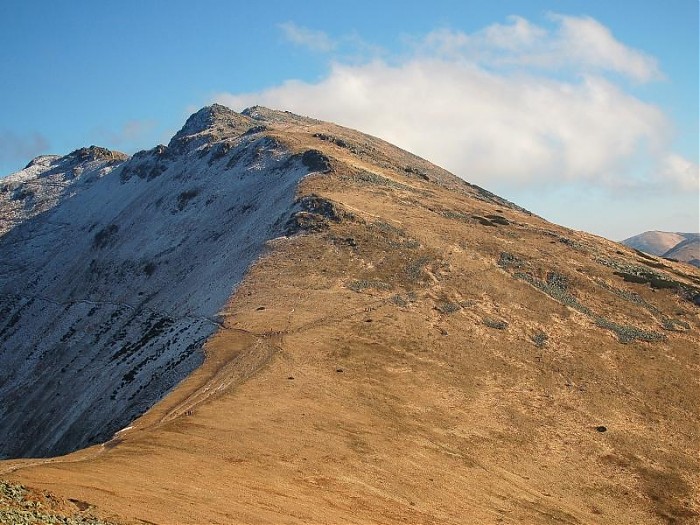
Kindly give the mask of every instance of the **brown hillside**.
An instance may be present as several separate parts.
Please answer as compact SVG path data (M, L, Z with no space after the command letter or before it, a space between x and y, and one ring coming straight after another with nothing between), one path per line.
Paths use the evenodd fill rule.
M56 459L0 461L0 477L96 506L102 516L125 523L261 523L608 524L692 524L700 518L699 333L700 270L639 253L618 244L551 224L384 142L344 128L258 108L248 115L268 127L268 134L301 154L317 172L303 180L297 191L304 210L296 214L296 235L271 241L268 253L253 266L224 312L223 327L207 342L205 363L155 407L107 443Z
M682 242L687 239L683 234L674 232L648 231L621 241L624 245L631 247L652 255L661 256Z

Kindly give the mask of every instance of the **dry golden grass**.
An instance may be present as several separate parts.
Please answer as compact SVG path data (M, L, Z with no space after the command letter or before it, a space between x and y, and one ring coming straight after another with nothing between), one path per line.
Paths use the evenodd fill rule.
M335 204L340 221L317 219L317 231L271 242L269 252L252 269L226 309L224 327L206 344L206 363L160 403L110 442L62 458L0 462L0 476L95 505L106 516L128 523L220 523L651 524L698 523L699 309L672 290L623 281L613 264L650 268L689 287L700 287L700 273L685 265L641 258L629 249L590 235L562 228L497 202L475 198L479 191L456 182L440 170L381 142L336 126L310 123L305 126L277 126L274 135L295 150L318 149L332 159L332 172L306 178L298 195L316 195ZM621 343L614 330L626 325L664 341ZM346 147L314 135L320 133L342 139ZM486 224L488 215L506 218Z

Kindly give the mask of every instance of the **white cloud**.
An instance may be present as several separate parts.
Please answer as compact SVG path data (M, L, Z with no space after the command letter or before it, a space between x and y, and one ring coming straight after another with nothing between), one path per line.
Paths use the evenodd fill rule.
M425 55L467 60L489 68L496 66L517 66L521 67L596 72L613 72L641 82L663 78L657 63L653 57L624 45L613 36L609 29L590 17L575 17L552 14L548 17L558 26L552 31L536 25L521 17L511 16L509 24L494 24L472 34L444 29L433 31L416 43L416 48Z
M292 22L287 22L278 25L282 31L286 39L297 45L308 48L313 51L328 52L334 50L335 44L331 38L324 32L307 28L296 24Z
M552 19L560 23L560 27L557 37L559 51L563 60L572 60L577 63L623 74L642 82L663 78L655 58L646 54L628 47L616 40L609 29L590 17L576 17L557 15L551 15Z
M411 55L390 61L377 59L359 64L334 62L325 78L313 83L291 80L260 92L239 94L219 93L214 99L237 110L258 104L328 120L373 134L429 159L469 181L488 187L559 183L581 183L608 188L637 188L659 183L658 176L663 176L667 188L687 189L686 160L668 151L672 128L662 110L631 95L619 81L604 77L607 71L641 81L660 76L655 60L615 40L608 29L593 19L551 15L556 29L548 30L514 16L507 25L493 25L473 34L441 30L432 32L414 46Z
M698 192L700 189L700 168L697 163L694 163L677 154L671 153L664 159L661 171L658 176L659 182L664 183L669 182L681 188L690 192Z

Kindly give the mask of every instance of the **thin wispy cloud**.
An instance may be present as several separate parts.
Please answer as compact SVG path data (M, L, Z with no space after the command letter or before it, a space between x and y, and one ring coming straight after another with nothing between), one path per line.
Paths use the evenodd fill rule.
M330 52L336 47L335 43L325 32L311 29L298 25L293 22L286 22L278 25L286 39L296 45L307 48L313 51L324 52Z
M675 186L688 191L698 191L699 179L699 169L698 164L694 163L683 157L674 153L669 153L663 160L662 168L658 175L659 182L671 181Z
M133 119L123 123L120 128L116 129L96 128L91 135L91 139L102 144L105 144L111 147L120 147L131 146L143 142L153 131L156 127L156 122L152 120L143 120Z
M49 144L48 140L41 134L36 132L25 136L20 135L7 131L0 131L0 164L5 163L26 162L37 156L48 152Z
M469 181L485 185L582 184L615 190L660 188L681 191L697 186L697 165L670 150L674 127L660 108L634 96L627 83L651 82L663 76L654 58L617 40L608 28L591 18L549 15L550 28L536 25L521 17L511 17L507 24L494 24L472 34L442 29L413 40L403 57L377 58L358 63L334 59L326 76L315 83L292 80L256 93L219 93L214 99L237 110L256 104L289 110L353 127L385 139L441 165Z

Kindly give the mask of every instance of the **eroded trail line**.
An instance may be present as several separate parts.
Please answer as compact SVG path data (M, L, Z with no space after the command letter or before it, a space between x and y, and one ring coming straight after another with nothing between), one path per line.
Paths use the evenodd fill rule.
M191 413L194 409L214 396L221 394L243 383L267 365L277 353L281 351L281 347L275 343L275 339L269 338L257 337L252 345L214 371L208 381L160 418L158 423L161 424Z

